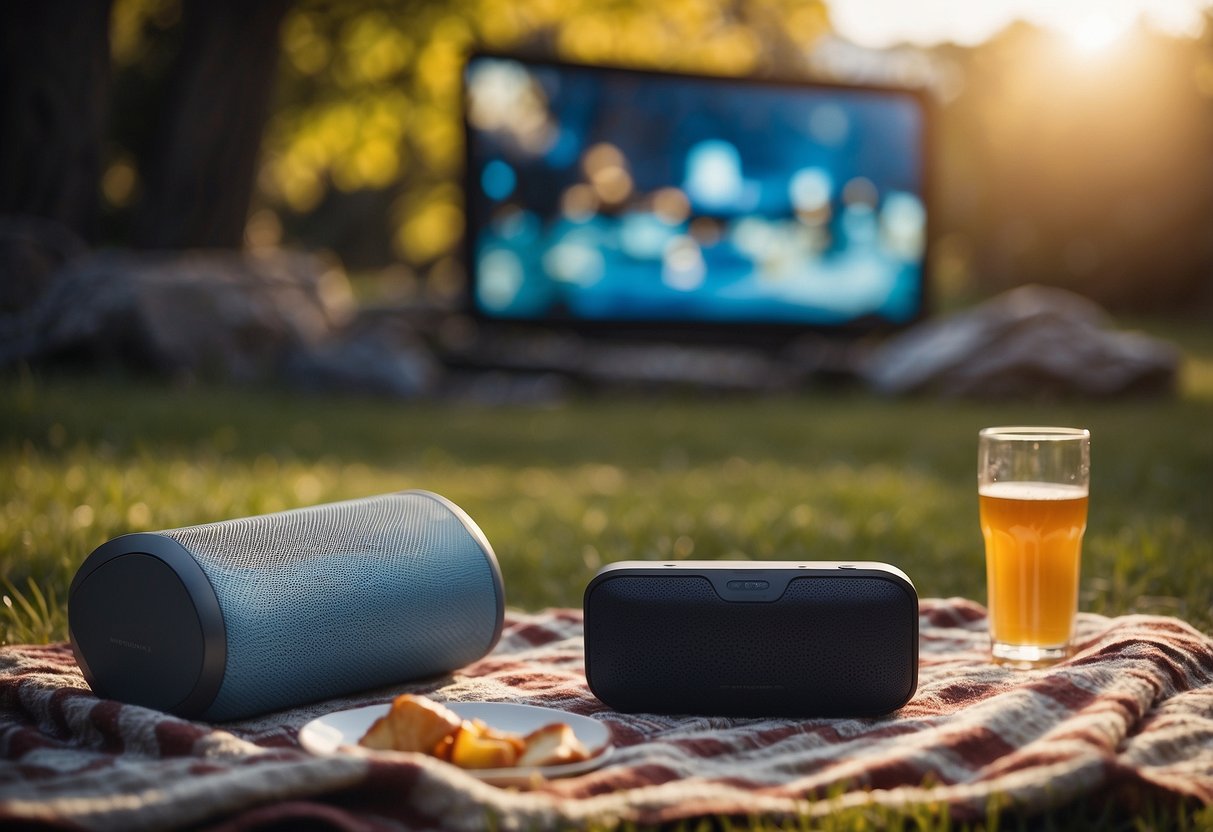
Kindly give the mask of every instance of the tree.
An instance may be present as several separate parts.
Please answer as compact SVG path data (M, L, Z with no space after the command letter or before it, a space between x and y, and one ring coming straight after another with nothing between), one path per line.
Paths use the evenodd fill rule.
M111 0L40 0L36 2L12 2L0 6L0 213L33 216L56 221L88 239L95 235L98 206L98 183L106 112L109 71L109 43L108 28Z
M183 0L183 42L172 71L172 78L149 159L143 161L145 188L136 221L136 243L148 248L242 247L249 203L252 196L262 135L269 112L279 52L279 28L292 0L261 0L252 4L236 0Z

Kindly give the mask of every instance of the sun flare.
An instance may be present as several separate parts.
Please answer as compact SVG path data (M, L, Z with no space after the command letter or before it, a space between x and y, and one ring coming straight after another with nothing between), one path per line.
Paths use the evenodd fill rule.
M927 46L946 42L975 47L1019 19L1062 36L1081 54L1097 54L1116 44L1124 34L1140 23L1171 36L1198 37L1204 29L1204 11L1213 7L1213 0L997 0L966 2L962 0L917 0L912 4L901 0L826 0L832 22L842 36L865 47L880 48L905 43Z
M1116 19L1109 15L1093 15L1061 25L1061 31L1076 51L1086 55L1093 55L1104 52L1112 47L1124 38L1129 29L1135 24L1133 19Z

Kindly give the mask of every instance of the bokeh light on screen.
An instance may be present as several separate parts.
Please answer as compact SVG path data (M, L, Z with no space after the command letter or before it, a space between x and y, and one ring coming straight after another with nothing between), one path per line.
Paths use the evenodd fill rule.
M475 300L483 312L500 318L567 317L584 320L721 321L835 325L863 318L908 322L920 308L926 212L922 197L923 114L915 98L897 92L775 85L622 72L479 57L467 69L471 177L480 186L469 193L469 229L476 276ZM528 137L535 133L559 138L541 147Z
M598 250L596 234L587 229L577 229L568 232L561 240L544 253L542 262L547 274L554 279L567 283L589 286L601 279L605 268L604 255Z
M698 143L691 148L686 157L686 175L683 186L696 207L706 211L727 210L736 205L744 198L745 184L741 171L741 159L736 147L729 142L718 139L708 139Z
M509 250L498 249L487 253L480 261L480 265L482 281L480 289L485 302L494 307L505 307L513 302L523 279L523 267L519 258Z
M811 213L828 207L833 187L832 178L827 170L816 168L802 168L794 174L789 184L789 197L797 211Z
M912 194L895 192L887 195L881 217L881 233L885 247L907 260L921 256L924 249L925 208L922 202Z
M658 189L653 195L652 204L654 213L665 223L671 225L676 225L685 221L690 214L690 203L685 193L677 187L666 187Z
M670 240L664 248L663 258L662 281L673 289L684 291L691 291L700 287L703 283L706 273L706 265L699 246L692 237L684 235L680 235Z
M618 148L608 143L602 143L589 148L583 159L582 166L599 201L608 205L616 205L626 200L631 193L633 184L626 160Z
M502 60L479 71L474 83L485 92L469 102L468 118L471 124L482 130L507 132L514 143L531 154L543 153L556 145L559 135L548 118L547 102L540 87L536 85L523 66Z
M833 104L823 104L812 109L809 118L809 131L814 140L827 147L839 147L846 139L850 126L848 116L841 106Z
M485 193L494 200L501 201L509 197L513 192L517 182L517 177L512 167L507 163L501 160L492 160L485 167L481 177L481 186Z
M651 260L663 255L667 245L676 235L673 225L664 221L659 214L643 212L631 212L623 217L620 230L620 241L623 252L629 256L639 260Z
M578 183L565 190L562 200L562 210L566 218L574 222L588 221L599 209L599 202L593 188L584 183Z

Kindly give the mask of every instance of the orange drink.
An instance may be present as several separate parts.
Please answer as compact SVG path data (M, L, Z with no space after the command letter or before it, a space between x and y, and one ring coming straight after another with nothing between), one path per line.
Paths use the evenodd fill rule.
M1066 647L1071 637L1077 602L1082 538L1086 525L1089 492L1085 487L1051 483L1021 482L996 482L979 488L980 520L986 547L987 577L991 636L996 641L1010 644Z
M1041 666L1064 659L1068 654L1077 608L1082 539L1086 527L1089 496L1089 432L1081 429L1046 427L986 428L979 433L978 485L980 524L985 543L991 653L996 662L1025 667Z

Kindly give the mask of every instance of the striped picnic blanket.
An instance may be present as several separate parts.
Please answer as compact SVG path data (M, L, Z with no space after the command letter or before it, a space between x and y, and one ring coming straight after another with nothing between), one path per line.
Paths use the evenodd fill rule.
M922 601L920 688L910 703L896 714L876 719L791 720L625 715L609 710L588 692L583 676L582 617L576 609L509 614L500 644L491 655L449 677L216 726L190 722L91 696L65 644L0 648L0 826L19 820L57 828L133 830L199 825L227 830L294 827L379 830L408 828L525 829L625 820L646 824L713 815L785 817L872 802L891 805L939 801L958 818L982 818L995 794L1016 812L1035 812L1086 796L1119 800L1161 796L1213 804L1213 640L1174 618L1080 614L1077 655L1051 670L1015 671L988 664L985 610L967 599ZM485 700L541 704L590 716L608 724L615 749L607 764L596 771L522 790L492 787L444 763L416 755L390 762L343 756L318 759L297 747L299 726L327 712L387 700L404 689L448 700Z

